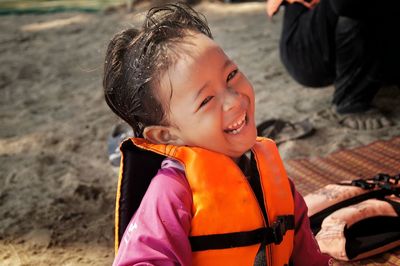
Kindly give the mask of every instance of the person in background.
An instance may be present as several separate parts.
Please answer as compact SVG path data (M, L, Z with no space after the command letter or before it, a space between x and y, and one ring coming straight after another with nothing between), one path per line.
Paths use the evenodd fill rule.
M391 122L376 108L371 104L380 87L387 85L400 85L400 39L398 33L400 22L397 14L400 7L400 1L394 0L384 0L380 1L366 0L268 0L266 4L267 14L271 17L278 12L280 7L284 6L283 26L280 41L280 51L281 59L288 72L296 81L305 86L315 88L325 87L333 84L335 89L333 96L331 110L340 123L354 129L374 129L390 126Z

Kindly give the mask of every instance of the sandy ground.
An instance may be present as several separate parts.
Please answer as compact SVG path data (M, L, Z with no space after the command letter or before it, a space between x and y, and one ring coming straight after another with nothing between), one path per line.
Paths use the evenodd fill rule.
M110 265L113 258L113 239L114 205L117 177L107 160L106 141L112 127L118 120L109 110L103 99L101 80L103 60L106 46L112 35L117 31L138 23L140 16L119 11L110 13L90 14L68 13L44 15L4 16L0 18L0 242L0 265ZM280 14L271 21L266 18L263 3L223 4L206 3L196 7L206 14L216 39L231 57L236 61L255 87L257 106L257 122L270 118L282 118L294 121L310 118L317 130L314 135L305 139L283 143L280 150L284 159L322 155L347 147L353 147L369 143L377 139L387 139L400 134L400 90L394 87L386 88L377 96L376 103L397 125L385 129L370 131L357 131L341 127L336 121L324 118L320 111L329 107L333 88L314 90L300 86L289 77L279 60L278 43L282 19Z

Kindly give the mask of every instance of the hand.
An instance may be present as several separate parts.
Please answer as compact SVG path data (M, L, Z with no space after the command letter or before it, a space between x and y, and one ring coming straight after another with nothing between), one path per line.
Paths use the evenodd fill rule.
M284 0L267 0L266 5L266 13L267 13L269 17L271 17L276 13L278 12L280 6Z

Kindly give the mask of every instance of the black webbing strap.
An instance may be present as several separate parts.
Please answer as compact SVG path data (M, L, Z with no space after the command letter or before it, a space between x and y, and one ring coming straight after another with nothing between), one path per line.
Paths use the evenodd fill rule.
M361 188L365 190L369 190L378 189L381 197L392 194L396 195L400 195L400 174L392 176L384 173L380 173L369 179L360 179L352 180L351 183L337 183L340 185L347 185L356 186Z
M273 243L277 244L281 243L286 232L286 231L294 229L294 215L286 215L284 216L278 216L277 220L273 223L271 227L265 227L250 231L208 235L200 236L192 236L189 238L191 245L192 251L201 251L215 249L222 249L240 247L249 246L260 243L270 244Z

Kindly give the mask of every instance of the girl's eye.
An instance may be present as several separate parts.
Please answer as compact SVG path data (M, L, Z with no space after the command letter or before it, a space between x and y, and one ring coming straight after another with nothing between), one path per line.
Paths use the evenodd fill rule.
M238 72L238 69L236 69L234 70L228 74L227 78L227 82L231 80L231 79L235 77Z
M199 109L200 108L201 108L207 104L213 97L214 96L209 96L205 98L200 105Z

